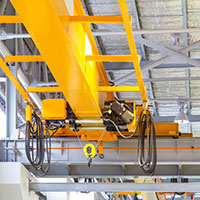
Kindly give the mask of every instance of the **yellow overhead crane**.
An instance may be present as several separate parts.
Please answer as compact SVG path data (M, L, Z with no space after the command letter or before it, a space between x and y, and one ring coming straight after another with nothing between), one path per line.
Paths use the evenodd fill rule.
M27 110L27 133L29 137L26 143L30 143L31 137L41 137L36 134L43 134L43 140L47 137L70 136L80 136L82 141L98 141L98 153L103 156L103 142L117 140L119 135L128 138L137 135L144 140L140 130L143 130L144 135L151 135L150 139L154 146L149 147L155 151L155 131L158 136L179 136L178 124L174 123L153 123L153 119L149 109L149 102L147 98L146 91L143 81L137 53L131 26L131 19L129 15L126 0L119 0L119 4L122 16L86 16L80 0L74 0L73 16L70 15L64 0L47 0L43 1L39 0L10 0L19 16L0 16L0 23L23 23L38 49L41 55L26 56L28 55L5 56L5 60L0 59L0 66L16 87L20 93L28 103ZM89 23L120 23L124 24L131 55L100 55L90 28ZM6 65L7 62L46 62L59 87L29 87L24 89ZM104 67L102 62L133 62L133 64L138 82L138 86L110 86ZM47 99L42 101L42 115L38 110L28 93L43 93L45 92L62 92L66 99ZM142 106L137 106L134 101L119 101L114 98L113 92L140 92L142 101ZM147 169L155 160L148 164L139 159L141 165L148 174L152 174L155 168ZM41 163L34 163L33 158L31 164L44 173L49 170L42 170ZM31 160L29 152L27 153L28 159ZM90 146L88 150L87 155L90 155ZM41 150L45 145L41 143Z

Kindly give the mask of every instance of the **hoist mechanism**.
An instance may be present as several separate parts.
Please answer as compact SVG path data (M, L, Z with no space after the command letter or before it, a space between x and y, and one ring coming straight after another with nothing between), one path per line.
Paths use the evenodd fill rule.
M93 130L100 130L110 132L130 132L136 129L136 106L134 101L106 101L103 108L101 110L103 116L99 119L78 119L72 110L69 104L68 105L64 99L47 99L42 101L42 118L46 121L46 125L49 130L57 130L60 128L64 128L68 127L68 129L77 132L80 130L88 131Z
M145 173L151 175L153 174L156 166L156 140L155 129L152 115L148 109L143 109L142 106L136 106L135 101L117 101L119 100L106 101L103 108L101 110L103 116L99 119L78 119L65 99L47 99L42 101L42 115L43 123L41 120L31 109L30 105L28 105L26 114L27 116L26 139L26 151L27 157L33 166L38 170L40 175L44 174L48 171L50 164L48 164L45 170L43 166L44 153L46 149L46 155L48 159L48 163L50 163L51 151L51 137L64 136L77 136L79 140L85 140L83 136L87 137L87 141L96 141L97 145L95 148L93 144L88 144L83 147L84 153L88 160L88 166L91 168L92 160L98 153L100 158L104 159L103 148L103 141L112 141L117 140L118 137L122 137L127 139L137 135L139 140L138 143L138 160L140 165ZM144 156L144 143L146 135L148 136L149 142L147 157ZM36 139L37 153L35 155L32 141L34 139ZM35 159L40 163L34 163ZM95 132L96 138L93 138L93 136ZM36 157L31 156L36 155Z
M80 0L72 1L72 8L67 8L64 1L59 1L55 0L51 1L31 0L28 1L24 0L11 0L12 3L21 21L27 30L41 55L37 56L18 56L6 56L5 61L0 57L0 65L10 80L11 80L27 103L26 118L26 154L28 159L34 168L38 171L39 175L45 175L48 171L51 159L51 137L76 137L81 141L92 141L97 143L95 149L102 159L104 158L103 143L109 141L116 141L120 136L127 139L138 135L138 161L144 173L151 175L154 173L157 159L156 154L156 136L179 136L178 124L172 123L154 123L146 93L146 88L143 81L141 69L139 63L140 59L138 55L132 31L131 23L126 0L119 0L119 5L122 16L86 16L82 4ZM130 55L123 56L119 55L100 55L91 30L88 23L123 23L130 50ZM31 62L45 62L59 87L23 87L7 66L7 62L29 62L31 57ZM137 78L138 86L111 86L105 71L103 62L117 62L133 62L134 70ZM42 115L40 112L40 104L39 107L29 93L42 93L44 92L51 93L58 92L62 93L65 99L46 99L42 101ZM142 105L136 105L135 101L118 100L114 98L114 92L140 92ZM91 158L90 154L91 146L87 150L85 155ZM47 165L43 165L47 159ZM70 13L75 13L71 17ZM12 16L13 19L18 16ZM145 140L147 144L145 147Z
M88 162L88 167L91 167L92 163L92 158L93 158L97 155L95 146L92 144L86 144L84 147L84 151L86 158L87 156Z

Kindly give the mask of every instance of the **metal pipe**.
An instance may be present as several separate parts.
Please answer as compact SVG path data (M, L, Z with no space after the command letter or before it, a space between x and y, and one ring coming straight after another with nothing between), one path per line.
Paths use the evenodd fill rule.
M34 83L29 86L33 87L40 87L53 86L58 86L57 82L41 82L37 83Z
M16 39L30 38L32 37L28 34L14 34L10 33L8 34L4 33L6 34L1 34L0 36L0 40Z
M104 127L78 127L79 130L106 130L106 128ZM70 130L73 130L75 128L71 127L70 126Z
M0 15L4 15L5 10L7 3L8 0L2 0L0 10Z
M144 77L143 81L146 82L166 82L181 81L187 81L196 80L200 80L200 77L172 77L168 78L147 78L145 79ZM124 85L126 84L127 86L131 85L130 86L134 85L132 84L137 82L137 80L135 79L130 79L130 81L124 82L123 86ZM115 82L115 80L112 81Z
M30 84L28 80L25 75L21 69L22 68L18 68L17 72L17 76L20 82L23 86L25 88L27 88ZM31 93L29 95L41 112L42 109L41 104L41 100L37 94Z
M192 28L188 29L171 29L155 30L156 29L149 30L133 30L133 34L135 35L152 34L163 34L180 33L191 33L200 32L200 28ZM126 32L122 31L114 31L102 30L98 30L94 31L93 29L93 35L96 36L101 36L118 35L126 35ZM6 34L2 36L1 34L0 39L1 40L13 39L18 38L30 38L32 37L28 34L20 34L4 33Z
M23 86L25 88L29 86L30 84L23 71L19 68L18 67L17 73L17 77ZM11 54L7 48L3 43L4 42L0 41L0 55L3 57L7 56L11 56ZM41 110L41 100L37 94L29 94L31 98L40 110Z
M75 120L75 123L80 124L103 124L103 120ZM65 123L69 124L69 120L65 120Z
M133 30L133 35L137 35L150 34L163 34L180 33L191 33L200 32L200 28L191 28L189 29L170 29L164 30L166 29L160 30L154 30L156 29L148 30ZM110 31L102 30L104 31L98 30L97 31L93 31L93 35L96 36L101 36L118 35L126 35L126 32L124 31Z

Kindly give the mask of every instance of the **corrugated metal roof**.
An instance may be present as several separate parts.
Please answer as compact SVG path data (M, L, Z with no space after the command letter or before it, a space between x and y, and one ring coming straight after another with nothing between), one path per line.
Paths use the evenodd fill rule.
M182 0L136 0L137 7L141 26L142 29L175 29L184 28L183 21L183 9ZM177 98L177 101L156 102L157 111L159 116L175 116L179 110L178 99L181 98L186 98L186 81L170 81L166 82L153 82L152 85L155 98L164 99ZM127 40L125 35L114 35L110 36L104 36L98 37L104 50L103 54L114 55L126 55L130 54ZM119 7L118 0L106 0L102 1L94 0L90 0L86 3L93 15L121 15ZM200 28L200 0L189 0L187 3L187 18L188 28ZM186 77L185 69L158 69L150 71L151 78ZM144 38L153 42L170 47L174 47L174 41L171 34L151 34L143 35ZM200 98L200 80L189 81L190 89L190 94L192 98ZM163 56L158 50L149 47L145 47L147 58L152 61L159 59ZM191 115L200 115L200 102L191 102ZM124 99L140 99L140 94L119 93L117 97ZM117 79L124 75L129 74L133 70L122 70L118 71L112 71L113 79ZM188 45L196 41L200 40L200 33L190 33L188 36ZM136 27L133 11L133 5L131 0L127 1L129 13L133 18L132 26L134 31ZM196 122L191 123L193 134L200 136L200 123ZM200 68L191 68L189 71L191 77L200 77ZM195 49L190 52L190 58L200 59L200 49ZM180 34L180 39L178 44L176 44L176 49L184 47L184 34ZM150 90L150 83L146 82L148 98L152 98ZM189 130L188 125L181 125L180 130L187 133ZM123 85L129 84L133 85L137 85L137 83L127 80ZM137 50L140 55L141 53L140 44L137 44ZM149 78L148 73L143 73L143 78ZM124 29L120 24L115 25L113 26ZM102 26L97 26L97 29L102 29ZM136 79L134 75L132 79Z

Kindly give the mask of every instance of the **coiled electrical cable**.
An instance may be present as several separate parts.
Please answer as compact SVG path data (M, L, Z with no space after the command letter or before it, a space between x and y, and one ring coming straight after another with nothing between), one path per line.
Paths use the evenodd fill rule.
M122 138L128 139L134 136L138 130L139 128L138 141L138 162L145 174L152 175L153 175L156 167L157 160L156 141L156 137L154 124L153 117L149 110L142 110L139 116L139 118L137 126L135 130L131 135L127 136L124 135L119 129L113 120L109 119L104 119L104 121L108 121L112 123L119 134ZM147 155L145 159L145 138L147 138L147 145L148 143L147 150Z
M154 126L153 117L149 110L142 110L139 119L139 125L138 144L138 161L144 173L149 175L153 175L156 167L157 160L156 141L155 127ZM146 157L145 155L145 138L147 138L147 148Z
M33 114L32 117L32 123L28 121L26 124L25 148L26 154L26 155L28 159L31 164L36 170L40 176L42 176L46 175L50 167L51 155L51 136L47 128L44 130L42 122L40 118L35 114ZM45 162L45 151L46 153L46 158L47 162L45 167L44 168Z

